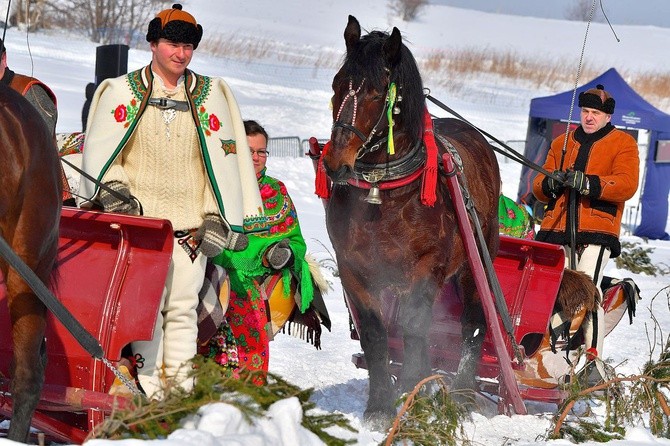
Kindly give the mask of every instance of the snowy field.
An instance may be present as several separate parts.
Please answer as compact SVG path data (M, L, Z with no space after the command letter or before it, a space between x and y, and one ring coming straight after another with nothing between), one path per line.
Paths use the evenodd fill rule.
M204 27L204 39L213 39L216 35L263 39L276 42L284 51L327 55L338 60L344 51L343 32L349 14L355 15L366 30L389 29L392 24L398 26L417 58L439 48L480 48L560 58L570 62L565 69L576 74L586 23L493 14L439 6L429 6L417 22L405 23L389 18L385 0L332 0L279 2L275 0L241 1L193 1L183 3ZM255 119L265 125L271 136L328 137L332 120L329 108L330 84L336 69L289 66L276 58L250 62L211 57L197 52L190 67L196 72L224 77L235 91L245 119ZM354 368L350 356L361 351L358 342L350 339L341 285L329 270L325 272L333 287L326 299L334 330L323 334L321 351L300 340L281 334L271 345L270 370L298 386L315 388L314 401L320 410L343 413L360 432L352 436L342 431L341 436L355 439L358 445L379 445L385 434L367 429L361 422L367 398L367 371ZM80 115L85 85L95 79L95 44L63 34L26 34L11 28L6 37L9 67L16 71L36 76L51 86L59 99L58 132L78 131L81 127ZM433 94L476 125L504 140L525 140L529 103L533 97L553 94L559 91L537 90L519 81L507 81L485 76L471 79L459 93L451 93L427 78L423 81ZM164 440L151 442L169 445L239 445L321 444L298 427L290 401L253 427L229 423L226 427L218 420L235 418L226 405L211 406L198 423L192 423ZM641 289L642 297L633 326L624 321L605 339L605 354L622 374L636 374L651 356L647 331L653 328L652 314L666 332L670 331L670 312L666 291L651 299L670 282L667 277L651 277L617 269L612 260L604 274L618 278L633 277ZM585 56L604 70L610 67L635 71L668 70L663 56L670 45L670 29L638 26L615 26L620 42L616 42L607 24L592 24ZM283 180L294 199L308 248L318 259L328 259L332 250L325 228L322 202L314 194L314 175L310 159L271 157L268 161L268 173ZM530 416L495 416L490 412L475 413L465 429L475 445L564 445L568 442L543 440L555 407L548 405L529 405ZM628 426L626 440L608 443L614 445L670 445L670 440L654 438L644 426ZM655 249L651 257L656 265L670 265L670 242L646 242L626 234L622 238ZM504 194L516 197L520 165L500 161ZM128 69L137 69L150 61L149 51L130 50ZM130 440L113 444L135 445L146 442ZM113 442L97 440L90 445L107 446ZM441 117L447 114L431 106L430 111Z

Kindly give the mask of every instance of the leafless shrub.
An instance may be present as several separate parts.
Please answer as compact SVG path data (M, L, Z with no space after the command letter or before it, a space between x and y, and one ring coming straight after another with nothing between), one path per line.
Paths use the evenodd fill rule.
M248 62L264 60L274 60L296 66L305 66L317 68L337 68L339 61L337 54L315 51L312 47L296 48L291 48L285 43L267 39L229 34L231 35L216 35L215 37L203 39L198 50L219 57L225 57Z
M400 17L404 21L412 21L417 17L423 7L428 4L428 0L389 0L388 5L390 12L395 16Z
M599 2L596 0L575 0L573 4L566 9L564 17L569 20L588 22L590 18L593 21L601 21L602 19L600 11L597 7ZM591 15L593 9L593 17Z
M485 74L497 76L501 78L530 82L536 88L559 90L573 86L575 81L575 71L565 68L575 64L567 59L546 58L522 56L514 52L502 52L489 49L467 48L463 49L435 51L417 60L424 76L453 91L460 91L468 80ZM670 72L634 72L627 70L620 70L621 74L638 93L655 106L661 109L667 108L668 104L667 93L670 89ZM587 63L582 66L580 77L581 83L598 76L607 68Z
M102 44L121 43L134 47L147 43L144 39L148 23L158 11L169 7L171 2L163 0L46 0L45 13L50 19L50 27L60 27L65 29L82 30L87 34L91 41Z
M16 0L14 4L11 5L12 10L10 14L9 22L14 26L26 27L30 31L35 31L43 28L48 27L48 15L45 17L46 0Z

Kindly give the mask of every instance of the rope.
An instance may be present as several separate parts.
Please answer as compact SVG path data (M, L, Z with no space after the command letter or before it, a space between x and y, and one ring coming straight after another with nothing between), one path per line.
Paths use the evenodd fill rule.
M567 149L568 138L570 130L571 118L574 109L576 93L583 64L583 60L588 37L588 33L595 9L597 0L593 0L583 42L571 101L561 155L561 160L559 170L563 170L563 165ZM574 270L577 264L576 253L576 214L577 208L576 203L577 197L572 188L568 196L569 204L569 209L573 211L572 214L567 216L569 220L568 225L570 249L569 268Z
M8 25L9 18L9 14L11 7L11 0L9 0L8 3L5 20L2 37L3 47L5 40L6 32Z
M593 0L592 6L590 12L582 47L578 65L577 73L573 90L572 96L566 129L564 143L562 151L562 154L565 155L567 148L567 142L570 129L571 117L574 109L576 94L583 64L583 60L588 37L589 30L592 20L597 0ZM560 170L563 170L563 158L562 156Z
M541 166L533 162L491 134L473 124L454 110L428 93L426 95L426 99L432 102L440 108L456 117L458 119L469 125L476 130L505 149L504 151L493 145L489 144L492 150L502 155L530 168L531 169L552 178L557 181L561 180L550 172L549 172Z

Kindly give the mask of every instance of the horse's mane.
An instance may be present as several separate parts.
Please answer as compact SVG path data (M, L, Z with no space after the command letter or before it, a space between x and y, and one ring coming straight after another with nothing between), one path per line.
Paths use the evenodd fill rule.
M389 37L388 33L380 31L372 31L361 38L355 46L347 52L342 68L345 73L357 84L364 78L378 91L382 92L386 91L387 74L386 69L390 70L392 80L398 87L398 95L402 96L402 101L398 104L401 112L396 118L398 125L403 127L409 134L418 137L423 134L423 116L425 105L422 80L415 60L411 52L405 45L401 44L399 61L393 66L387 66L387 62L383 56L383 44Z

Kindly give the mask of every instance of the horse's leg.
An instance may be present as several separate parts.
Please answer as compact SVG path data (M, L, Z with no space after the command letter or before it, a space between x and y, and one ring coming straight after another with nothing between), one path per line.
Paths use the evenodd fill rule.
M12 377L10 388L13 400L13 412L8 434L9 439L21 442L27 442L32 415L39 401L44 378L44 372L46 364L46 354L44 340L46 310L44 306L31 291L23 291L17 294L9 295L10 315L12 323L13 348L14 356L10 373ZM8 283L8 290L13 288L11 281L19 280L10 273Z
M395 393L389 369L388 336L379 311L373 307L357 305L357 310L359 317L359 326L362 333L359 333L361 346L363 350L369 374L369 396L364 416L365 421L374 427L385 428L396 415L395 402Z
M399 321L403 331L403 363L400 387L403 392L411 391L420 380L430 375L431 367L428 349L428 333L431 326L433 303L438 291L434 278L430 277L419 281L412 286L408 296L400 301Z
M15 270L10 269L7 274L7 293L13 340L13 359L11 370L12 381L10 387L13 403L13 411L8 436L12 440L25 442L28 438L31 419L39 401L44 379L46 364L46 347L44 341L46 322L46 307ZM48 212L55 206L44 205L40 214L38 198L25 206L11 238L12 247L16 253L44 284L48 284L57 254L57 222L58 212Z
M476 390L476 383L475 379L481 356L481 350L487 327L485 317L480 298L475 286L474 279L469 272L462 274L458 282L459 294L463 302L463 312L461 317L462 333L462 348L461 357L458 368L457 374L452 385L452 390Z

